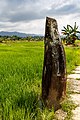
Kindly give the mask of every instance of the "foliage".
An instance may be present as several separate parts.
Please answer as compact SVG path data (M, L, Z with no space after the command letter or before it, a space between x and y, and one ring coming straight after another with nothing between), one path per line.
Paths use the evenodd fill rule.
M67 112L67 116L66 116L65 120L71 120L72 114L72 110L76 108L78 106L74 104L73 101L71 101L66 99L62 104L62 110L66 112Z
M29 41L27 42L34 41L43 41L43 38L45 37L41 36L31 36L25 37L21 37L14 35L12 36L0 36L0 43L4 42L13 41Z
M67 45L72 44L74 45L76 39L77 41L78 37L77 33L80 33L78 30L78 26L77 26L75 21L74 27L73 27L69 25L66 26L68 27L64 27L64 29L62 31L63 35L65 35L64 40L65 38L66 42Z

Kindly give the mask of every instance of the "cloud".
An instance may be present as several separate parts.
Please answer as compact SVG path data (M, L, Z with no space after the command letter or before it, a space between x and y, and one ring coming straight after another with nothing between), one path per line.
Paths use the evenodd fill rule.
M79 13L80 11L80 7L73 3L66 2L64 3L65 0L61 0L63 1L61 2L58 1L60 0L56 0L59 2L56 3L55 4L54 0L50 0L48 3L48 0L43 0L45 1L40 0L36 1L38 0L3 0L3 3L5 3L5 5L3 4L4 5L2 9L3 9L1 15L0 15L1 20L4 20L5 18L6 21L13 22L28 21L26 22L33 20L46 18L44 17L48 15L57 16L64 15L73 14L77 12Z
M10 12L5 15L3 15L3 19L5 19L10 22L15 22L13 23L18 22L22 22L20 21L24 22L28 22L32 20L38 19L42 19L41 15L35 11L31 10L29 11L25 11L27 12L22 11L18 12L20 11L14 12Z
M51 9L46 11L46 13L50 14L51 15L58 16L59 14L59 16L72 14L79 13L80 13L80 7L76 6L78 5L71 4L67 4L69 5L65 5L58 7L54 7L53 5Z
M55 0L0 0L0 23L1 21L0 25L1 30L20 30L22 29L24 33L25 32L28 32L28 30L32 32L36 32L37 31L41 33L44 31L44 23L45 25L44 21L46 16L49 16L55 18L59 21L60 26L64 25L66 23L67 24L68 22L68 24L72 22L74 20L79 23L79 19L78 21L80 14L80 7L78 3L80 2L80 0L56 0L56 3ZM36 28L37 30L33 29ZM63 23L61 22L62 20L63 22ZM43 27L41 26L42 24L43 26ZM76 18L74 17L77 16ZM65 19L65 22L64 21ZM35 27L32 27L33 26ZM38 26L40 27L37 27ZM21 26L21 29L20 28Z
M27 3L26 0L6 0L6 4L4 8L3 6L2 13L0 15L1 16L0 19L3 20L5 19L6 21L15 22L24 21L28 21L31 20L29 21L36 19L42 19L42 15L40 7L39 9L40 6L41 5L36 2L38 0L27 0ZM34 3L35 1L35 5Z

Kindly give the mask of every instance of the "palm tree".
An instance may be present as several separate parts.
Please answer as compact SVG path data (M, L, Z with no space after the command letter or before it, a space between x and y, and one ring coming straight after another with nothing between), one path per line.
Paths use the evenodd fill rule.
M80 33L80 31L78 31L78 26L77 26L75 21L74 27L73 27L69 25L66 26L68 27L64 27L64 30L63 28L62 32L65 36L66 43L67 45L70 44L75 44L75 40L79 39L78 38L77 32L78 33Z

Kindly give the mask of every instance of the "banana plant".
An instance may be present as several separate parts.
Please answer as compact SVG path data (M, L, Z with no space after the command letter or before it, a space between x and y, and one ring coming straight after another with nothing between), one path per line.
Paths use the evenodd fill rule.
M78 33L80 33L80 31L78 31L78 26L76 25L76 21L73 28L71 25L67 25L67 27L64 27L63 31L62 29L62 34L65 35L65 38L64 38L66 41L67 46L69 44L75 44L75 42L78 38L77 32Z

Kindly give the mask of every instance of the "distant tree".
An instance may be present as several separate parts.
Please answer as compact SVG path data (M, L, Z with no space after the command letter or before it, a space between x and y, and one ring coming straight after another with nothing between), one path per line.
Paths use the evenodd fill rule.
M30 42L32 39L32 37L30 36L27 37L28 42Z
M0 43L4 42L3 41L3 40L0 36Z
M64 27L64 29L62 31L63 35L65 35L64 39L65 39L67 45L72 44L74 45L76 40L78 39L78 37L77 33L80 33L80 31L78 31L78 26L77 26L75 21L74 27L73 27L69 25L66 26L68 27Z
M21 39L22 38L15 35L14 35L12 36L11 37L11 38L13 41Z

